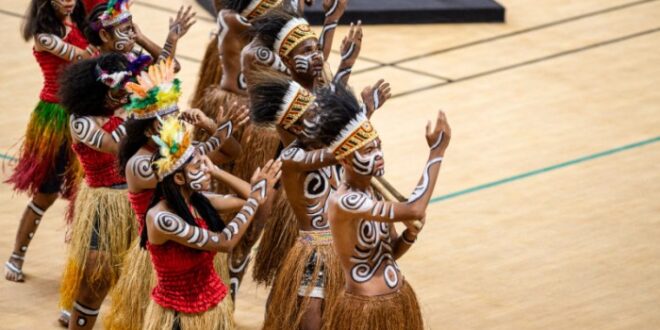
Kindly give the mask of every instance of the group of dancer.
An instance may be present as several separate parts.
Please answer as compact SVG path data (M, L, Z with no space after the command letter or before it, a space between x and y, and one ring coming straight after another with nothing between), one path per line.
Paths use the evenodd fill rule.
M270 287L263 328L268 329L423 329L423 321L417 299L396 262L415 242L425 223L425 214L452 132L442 111L425 129L430 154L415 190L404 199L384 180L384 162L381 139L369 119L390 98L390 86L383 79L363 89L358 99L349 84L350 72L359 55L363 35L360 21L352 24L338 51L341 60L333 75L327 63L337 25L349 0L324 0L325 22L318 36L302 16L310 1L254 0L217 0L217 31L206 49L190 110L180 108L182 82L175 76L181 66L176 60L177 43L196 21L190 7L183 8L169 21L167 38L161 47L142 34L131 14L128 0L31 0L23 30L23 38L34 41L34 55L42 70L45 85L31 117L17 164L8 182L31 197L20 221L13 252L5 264L6 280L24 282L23 266L27 249L46 210L60 197L70 201L67 217L67 256L60 286L60 324L71 329L92 329L104 299L110 295L110 308L102 320L106 329L234 329L234 305L243 276L252 260L254 282ZM393 223L402 222L406 229L399 234Z

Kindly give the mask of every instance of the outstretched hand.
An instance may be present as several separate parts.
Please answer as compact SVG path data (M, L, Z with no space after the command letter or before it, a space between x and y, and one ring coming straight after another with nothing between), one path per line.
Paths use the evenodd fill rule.
M252 191L251 195L261 204L265 202L267 198L268 192L272 190L274 186L279 180L281 176L281 170L282 162L279 160L275 160L271 159L261 168L256 169L250 181L252 187Z
M371 117L372 114L378 109L392 96L390 84L383 79L379 79L373 86L369 86L365 87L361 93L362 99L367 109L367 117Z
M441 110L439 110L437 119L436 120L435 127L432 127L432 122L428 121L426 128L426 139L429 146L432 151L437 149L442 152L444 152L448 146L449 142L451 138L451 129L447 121L445 113Z
M218 123L223 123L227 121L231 121L234 129L241 127L248 123L250 119L249 114L249 108L245 105L240 105L235 101L226 112L222 106L218 113L218 117L216 119Z
M184 36L188 31L190 27L196 23L196 21L194 18L197 13L192 11L192 6L188 6L184 12L184 8L185 7L181 6L177 13L176 18L169 18L169 32L170 36L177 40Z

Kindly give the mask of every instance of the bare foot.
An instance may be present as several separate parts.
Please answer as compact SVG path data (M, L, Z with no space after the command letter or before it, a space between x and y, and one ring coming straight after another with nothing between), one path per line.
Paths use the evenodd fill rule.
M13 252L9 259L5 264L5 276L6 280L16 282L24 282L25 279L22 271L22 267L24 260L24 256L19 255Z

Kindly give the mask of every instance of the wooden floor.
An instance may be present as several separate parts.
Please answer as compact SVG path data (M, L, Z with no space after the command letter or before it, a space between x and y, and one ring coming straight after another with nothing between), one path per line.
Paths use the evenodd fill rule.
M383 138L388 179L406 193L413 189L427 156L423 128L440 107L447 112L454 134L429 212L427 225L419 240L400 263L403 272L417 292L430 329L660 329L660 86L660 1L604 0L500 0L507 9L507 24L396 26L366 26L361 59L350 81L357 91L383 77L392 83L395 95L373 119ZM30 249L24 269L28 282L19 285L0 280L0 329L56 329L58 279L63 265L63 204L60 200L47 215ZM0 150L5 158L13 155L38 94L42 78L26 44L19 38L18 27L28 1L3 1L0 5L0 56L2 67L0 74ZM191 93L214 19L200 11L200 20L179 46L186 100ZM180 1L136 0L132 10L143 31L159 42L163 41L168 17ZM10 255L18 218L26 203L26 196L14 196L7 185L0 185L0 224L5 234L0 239L0 258ZM261 324L267 290L248 281L242 286L236 311L236 320L242 329L257 329ZM346 29L342 27L336 37L338 42ZM4 179L12 166L6 161Z

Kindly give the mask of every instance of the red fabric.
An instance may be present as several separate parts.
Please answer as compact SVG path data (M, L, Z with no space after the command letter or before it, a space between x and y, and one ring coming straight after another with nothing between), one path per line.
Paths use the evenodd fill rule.
M93 9L95 7L99 4L108 2L108 0L83 0L83 6L85 10L85 13L88 15Z
M73 149L76 153L85 173L85 181L91 187L109 187L115 185L126 183L125 179L119 174L119 165L116 155L95 150L83 143L79 142L72 145ZM122 118L113 116L103 125L102 129L109 134L125 121Z
M59 103L59 99L57 95L59 90L58 77L61 72L70 62L66 60L62 59L51 53L46 51L37 51L33 49L33 54L37 61L41 69L44 79L43 86L40 95L40 99L47 102L55 103ZM74 25L66 24L71 30L65 37L63 41L82 49L87 49L88 43L81 31Z
M138 221L139 232L141 232L144 223L144 219L149 206L151 200L154 194L154 189L148 189L137 193L128 192L128 198L135 213Z
M216 252L205 251L193 249L174 242L169 241L161 245L147 244L158 280L156 286L152 292L152 299L161 306L181 312L192 314L204 312L215 306L225 298L228 292L227 288L215 271L213 261ZM200 219L195 219L200 228L207 228L205 222Z

